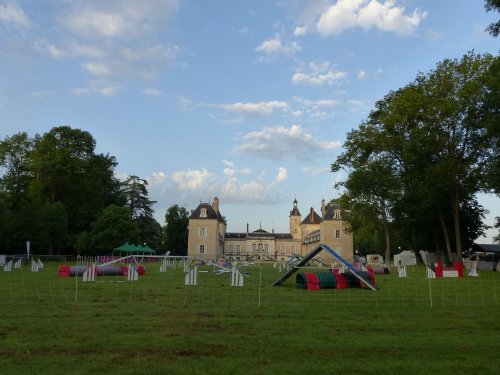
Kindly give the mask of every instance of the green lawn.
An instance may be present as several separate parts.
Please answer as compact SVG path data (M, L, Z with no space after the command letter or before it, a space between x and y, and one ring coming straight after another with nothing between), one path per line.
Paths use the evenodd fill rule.
M244 268L249 274L243 287L230 287L229 274L199 273L199 286L185 286L182 266L160 274L158 264L146 264L146 274L136 282L125 282L123 277L98 277L95 283L83 283L81 279L57 277L58 263L47 263L39 273L32 273L28 267L7 272L0 271L0 374L359 374L500 374L500 274L495 272L481 272L478 278L470 277L426 280L424 268L410 268L408 278L400 279L395 272L389 275L375 275L379 290L355 289L310 291L295 288L295 276L281 286L270 286L281 274L271 265Z

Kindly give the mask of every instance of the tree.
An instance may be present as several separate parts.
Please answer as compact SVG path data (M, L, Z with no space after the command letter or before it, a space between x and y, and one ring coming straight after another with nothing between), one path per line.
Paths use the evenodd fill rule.
M61 126L52 129L42 136L36 136L34 148L31 156L32 160L32 171L34 179L30 187L31 197L40 204L60 202L64 205L68 219L68 227L71 237L90 228L91 223L105 206L113 202L118 196L118 185L114 176L115 158L108 155L98 155L94 154L95 140L88 132L66 126Z
M166 226L164 230L165 236L165 249L176 255L187 255L188 239L188 230L189 222L188 213L186 209L175 204L168 208L165 217Z
M499 243L500 243L500 217L496 217L495 220L496 221L494 225L494 227L498 229L499 230L499 234L493 238L493 241Z
M481 221L484 212L474 199L475 194L481 189L484 169L491 163L494 140L488 136L483 121L491 111L484 107L489 91L485 83L493 58L489 55L480 56L470 52L460 60L445 60L427 74L420 73L414 82L385 96L383 100L377 102L367 121L357 130L350 133L344 146L346 150L331 167L333 171L345 166L357 173L366 173L371 170L375 163L385 159L385 165L391 165L395 185L400 193L390 196L392 204L389 211L398 221L398 227L412 228L416 220L428 219L421 224L421 228L433 234L436 245L444 240L450 260L452 246L456 248L458 258L462 255L462 243L482 230ZM372 173L363 177L377 188L384 187L389 174L381 172L379 177ZM353 197L358 198L366 194L366 190L350 191ZM468 227L464 228L464 212L469 216ZM351 171L345 186L355 174ZM373 183L369 176L381 181Z
M19 202L19 200L24 198L30 181L32 177L30 170L30 155L33 145L33 141L28 137L27 133L23 132L10 137L6 137L0 144L0 170L4 170L3 174L0 178L0 190L8 193L15 207Z
M140 235L138 226L136 222L130 218L129 210L125 207L110 205L103 210L97 219L93 224L90 232L83 232L79 237L79 243L80 251L90 254L99 254L108 253L125 242L138 243Z
M485 0L485 7L487 11L499 11L500 13L500 0ZM486 31L488 31L492 36L497 37L500 33L500 21L495 22L497 23L492 23L487 27Z
M136 222L140 230L140 239L141 243L158 244L159 238L161 238L161 225L159 225L153 217L153 210L152 206L156 203L148 198L147 180L139 178L138 176L132 175L127 178L122 184L122 194L124 195L126 204L129 209L130 218Z
M385 260L388 265L391 258L391 236L390 231L391 211L399 193L398 179L394 177L394 173L391 160L386 158L380 157L379 159L367 160L362 164L358 164L361 160L353 161L352 165L356 165L356 169L352 170L344 183L341 183L337 186L343 186L352 198L352 205L353 211L362 211L371 223L377 223L383 231L385 242ZM333 171L338 171L340 164L335 164L331 167Z
M155 201L151 201L148 197L148 182L144 179L139 178L138 176L132 175L127 178L122 184L122 192L125 197L127 206L129 207L130 212L130 216L132 219L136 219L140 217L152 217L153 211L152 207Z

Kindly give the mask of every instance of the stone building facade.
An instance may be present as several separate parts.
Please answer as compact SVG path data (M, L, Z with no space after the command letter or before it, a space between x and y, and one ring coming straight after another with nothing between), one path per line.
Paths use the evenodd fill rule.
M270 232L260 228L250 233L248 225L246 232L226 232L226 222L219 209L219 199L215 197L212 203L202 203L190 214L189 223L188 255L207 260L216 260L222 258L230 260L250 261L254 260L285 261L296 255L303 256L323 242L347 260L352 261L353 257L353 244L352 235L346 231L345 223L343 219L345 213L339 205L326 205L323 199L321 203L321 215L316 213L312 207L303 219L298 208L298 203L295 198L289 217L290 233L275 233L273 228ZM329 265L333 259L328 253L322 252L315 258Z

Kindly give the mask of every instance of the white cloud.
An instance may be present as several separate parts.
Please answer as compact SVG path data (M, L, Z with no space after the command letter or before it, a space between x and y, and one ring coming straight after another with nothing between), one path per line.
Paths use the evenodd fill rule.
M142 92L144 95L149 96L159 96L163 93L159 90L154 88L148 87L150 88L143 89Z
M276 177L276 182L282 182L287 179L288 175L287 169L283 167L279 167L279 169L278 173Z
M41 99L52 96L56 93L53 91L49 90L47 91L36 91L31 93L31 96Z
M305 99L298 97L294 97L294 101L295 101L307 107L311 107L315 109L322 107L336 107L340 104L339 100L335 99L325 99L313 100Z
M330 173L330 167L318 168L316 169L308 167L304 167L303 170L306 173L312 175L321 175Z
M88 62L90 63L85 63L81 64L81 67L86 71L92 75L99 76L108 76L111 74L112 70L108 65L103 62Z
M294 41L290 42L282 41L281 36L277 35L275 37L264 41L255 49L255 52L261 53L269 57L273 56L282 55L289 56L301 51L302 47L298 42Z
M123 14L91 9L87 9L80 12L68 15L63 21L64 25L80 37L95 38L111 38L121 36L126 32L130 30L134 25L126 20Z
M347 104L350 111L354 112L365 111L369 109L371 107L370 106L363 102L358 100L350 99L351 100L347 100Z
M189 169L186 171L177 171L172 174L172 180L181 191L188 190L197 190L205 187L214 179L215 175L204 168L198 170L193 170Z
M295 73L292 78L293 84L300 85L310 85L315 86L328 85L332 85L341 81L347 77L347 73L333 69L330 65L330 61L320 63L310 62L307 66L307 72L300 70Z
M0 5L0 22L12 25L27 27L31 26L31 23L28 17L20 7L13 3L14 4Z
M61 23L70 31L80 38L98 39L117 38L136 38L151 33L152 27L160 25L170 16L176 13L179 7L179 0L150 0L146 1L124 0L110 0L100 2L74 1L70 3L70 7L60 19Z
M304 26L297 26L294 31L293 35L297 37L301 36L306 35L307 31L307 25L302 25Z
M77 96L95 94L107 97L112 97L116 95L125 88L120 85L104 84L100 82L93 81L88 83L87 86L75 88L70 90L72 94Z
M233 153L238 154L244 153L251 154L270 160L283 160L289 158L300 160L309 160L328 149L340 147L342 142L336 141L328 141L316 140L313 136L298 125L294 125L288 128L282 126L274 127L266 127L261 130L241 135L241 138L247 142L236 146L232 150Z
M266 101L268 102L247 103L243 103L239 102L231 104L221 105L219 107L229 112L233 112L238 114L244 117L252 117L272 114L276 110L288 110L288 103L281 101Z
M380 68L374 72L370 72L366 69L362 69L358 72L357 77L360 80L375 79L377 78L384 73L382 69Z
M124 88L120 86L116 86L108 85L109 86L104 86L99 89L98 92L101 95L107 97L112 97L114 96Z
M164 184L167 180L167 176L164 172L160 171L158 172L154 172L151 177L148 178L148 183L151 185L160 185Z
M405 7L395 5L396 1L392 0L381 1L377 0L338 0L335 5L332 5L322 12L316 24L316 28L319 33L325 35L338 35L347 29L359 27L368 30L374 28L384 31L393 32L399 35L408 35L413 33L427 14L427 12L416 9L410 14L405 14Z

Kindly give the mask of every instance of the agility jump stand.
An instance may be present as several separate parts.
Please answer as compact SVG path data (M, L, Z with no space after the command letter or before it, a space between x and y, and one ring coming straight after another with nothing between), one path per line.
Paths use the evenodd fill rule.
M138 273L136 269L130 264L128 265L127 276L127 281L138 281Z
M185 276L185 285L199 285L197 284L198 274L198 267L196 264Z
M169 257L170 251L168 251L165 253L165 257L163 258L162 265L160 267L160 272L166 272L168 267L170 264L170 262L168 258L167 259L168 255Z
M406 278L407 276L407 271L406 266L404 266L398 265L398 274L400 278Z
M475 277L479 276L478 272L477 271L477 260L473 262L470 270L469 271L468 276L472 276Z
M234 286L243 287L244 279L244 275L234 266L231 270L231 286Z
M7 262L4 267L4 272L11 272L12 270L12 265L13 261L11 260Z
M432 278L453 277L463 277L464 273L463 264L461 261L455 261L453 268L444 268L442 261L438 261L433 264L430 260L430 254L426 251L420 250L420 254L427 268L427 278L432 279Z
M38 262L33 259L32 258L31 267L31 272L38 272L40 267L39 266Z
M43 269L44 265L42 261L39 258L36 262L33 258L32 261L31 268L31 272L37 272L41 269Z
M94 282L97 274L97 267L95 263L88 267L87 269L83 274L82 278L83 282Z

